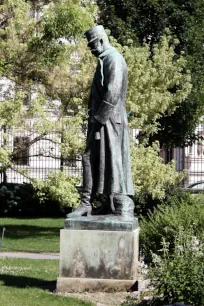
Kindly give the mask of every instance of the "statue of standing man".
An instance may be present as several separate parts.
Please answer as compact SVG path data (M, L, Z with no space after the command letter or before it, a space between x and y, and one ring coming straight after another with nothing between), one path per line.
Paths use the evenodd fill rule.
M87 143L85 151L82 159L83 163L83 186L81 202L77 208L71 213L67 215L68 218L87 215L91 215L92 211L92 202L94 201L96 194L105 194L109 196L111 209L114 214L129 218L134 216L134 204L130 196L134 194L132 180L130 158L128 124L125 105L128 79L127 66L123 57L115 48L110 45L107 35L102 25L98 25L90 29L85 33L91 53L99 59L93 80L88 109L89 120L88 124Z

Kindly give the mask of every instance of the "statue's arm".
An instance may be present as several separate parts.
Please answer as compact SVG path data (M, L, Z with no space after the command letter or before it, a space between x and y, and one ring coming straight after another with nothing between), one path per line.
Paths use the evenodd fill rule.
M104 92L101 103L94 118L101 124L105 124L106 122L110 117L113 112L116 105L117 104L120 97L121 87L122 89L123 71L124 68L121 61L119 57L114 57L116 58L113 58L109 61L108 62L104 68Z

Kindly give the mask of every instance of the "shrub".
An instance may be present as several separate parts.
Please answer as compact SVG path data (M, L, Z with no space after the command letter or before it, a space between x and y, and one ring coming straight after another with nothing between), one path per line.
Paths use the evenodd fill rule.
M32 184L34 189L35 189L37 195L42 203L46 201L47 200L57 201L60 205L62 207L71 207L75 208L79 202L79 197L80 199L79 193L76 186L80 181L80 179L72 176L67 175L60 171L59 172L53 173L52 173L48 176L47 180L40 180L36 179L32 180Z
M164 203L155 208L153 212L149 211L147 217L143 217L141 223L141 249L144 254L147 258L149 257L151 252L158 253L160 249L163 238L170 243L170 250L174 247L175 238L179 227L182 226L185 232L191 227L193 227L194 235L201 235L204 231L204 203L197 198L189 194L187 194L184 200L175 196L170 199L168 205Z
M132 142L131 147L132 172L134 188L137 199L141 202L145 202L150 195L152 199L161 200L165 198L167 189L171 186L176 184L184 178L185 172L179 173L175 170L175 162L173 161L167 164L164 164L164 160L158 155L160 150L158 142L153 143L152 146L146 147L143 145L137 145Z
M147 195L141 199L140 195L139 198L136 194L134 197L135 207L135 211L136 215L140 218L146 216L148 216L147 215L149 211L153 211L157 206L163 204L161 203L165 203L165 205L172 206L175 200L176 199L180 201L181 200L189 202L189 197L191 197L190 193L190 189L188 193L178 182L178 184L172 185L167 186L165 190L165 198L163 199L153 199L151 195ZM202 196L203 200L202 200L204 204L204 195ZM197 198L200 198L200 195L196 195Z
M10 183L4 184L3 182L0 186L0 216L7 216L24 217L35 216L39 217L44 216L60 216L65 215L66 211L63 211L59 203L59 202L50 199L43 202L39 200L36 193L31 184L14 184Z
M177 302L199 306L204 305L204 240L204 236L198 239L194 234L194 229L190 228L187 231L180 227L176 236L175 237L175 246L172 253L168 240L164 239L162 243L161 255L153 254L153 263L150 269L148 277L152 279L152 284L155 289L154 299L153 304L158 305L160 304L165 305L165 303L171 304Z
M0 209L0 213L1 215L5 214L16 213L20 211L21 211L21 197L20 190L19 186L15 185L16 186L9 186L5 184L1 184L0 191L0 203L1 201Z

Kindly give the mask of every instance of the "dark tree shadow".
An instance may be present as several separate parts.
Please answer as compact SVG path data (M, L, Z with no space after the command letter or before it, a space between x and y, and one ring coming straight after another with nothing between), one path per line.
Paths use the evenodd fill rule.
M5 237L15 239L21 239L30 237L33 238L39 237L49 239L47 238L52 238L54 237L59 238L60 234L60 229L57 227L44 227L40 226L20 225L12 225L6 224L8 225L5 225L6 230L5 233Z
M56 281L48 281L40 279L23 276L16 276L4 274L1 274L0 277L0 281L2 281L4 285L8 287L25 288L29 288L33 287L41 289L48 290L53 293L56 289Z

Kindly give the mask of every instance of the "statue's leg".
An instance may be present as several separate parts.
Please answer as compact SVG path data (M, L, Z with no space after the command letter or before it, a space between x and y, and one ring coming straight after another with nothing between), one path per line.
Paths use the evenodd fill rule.
M83 169L83 187L82 192L81 201L79 205L73 212L68 214L67 217L69 218L74 217L78 217L86 215L91 215L92 209L91 201L92 195L93 180L92 175L91 155L91 149L87 148L85 152L82 157Z
M115 193L113 202L114 200L115 213L116 215L120 215L122 217L133 218L134 216L134 203L132 199L127 195L120 194L116 194Z

